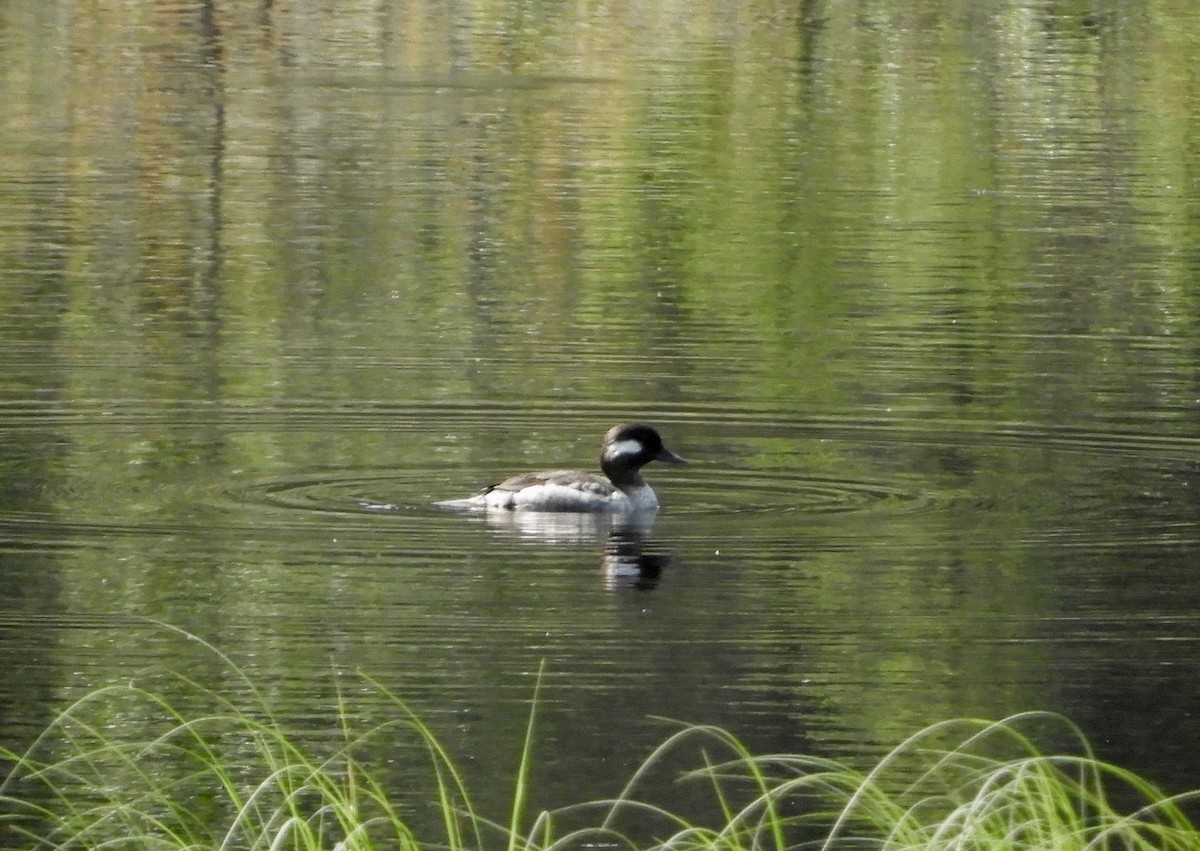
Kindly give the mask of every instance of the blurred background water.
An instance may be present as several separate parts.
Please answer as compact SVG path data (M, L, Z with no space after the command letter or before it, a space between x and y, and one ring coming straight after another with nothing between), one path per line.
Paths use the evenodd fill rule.
M532 802L545 807L612 794L670 729L654 716L726 725L753 747L863 760L938 719L1051 709L1075 719L1106 757L1175 790L1199 786L1200 612L1200 374L1200 9L1178 0L655 3L180 2L141 4L14 0L0 6L0 561L1 744L21 748L71 699L112 681L174 689L173 671L235 697L244 685L213 653L148 619L190 631L229 654L306 741L336 740L338 693L366 719L392 710L355 675L363 671L413 704L461 761L486 810L507 800L538 667L546 665ZM650 530L566 523L489 524L432 507L512 472L565 465L594 469L602 432L631 417L654 423L690 467L647 469L665 509ZM116 718L150 737L161 718Z

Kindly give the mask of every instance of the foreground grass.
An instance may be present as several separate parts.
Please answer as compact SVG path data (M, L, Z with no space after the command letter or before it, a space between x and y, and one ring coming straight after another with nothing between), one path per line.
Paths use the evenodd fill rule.
M792 755L754 755L724 729L684 725L653 752L618 797L550 812L532 812L526 803L537 695L513 783L511 813L503 825L487 819L473 805L466 781L432 731L401 700L367 679L396 709L392 721L354 732L341 708L342 742L331 755L317 756L301 747L272 717L261 698L251 711L204 691L220 711L187 717L160 696L131 685L98 689L65 710L24 755L8 754L16 766L0 786L5 818L0 845L17 840L30 848L261 849L364 849L553 851L588 846L655 851L781 851L785 849L1200 849L1200 834L1180 806L1198 795L1167 797L1141 777L1097 759L1078 730L1058 716L1032 712L996 723L958 719L929 727L896 747L867 772L828 760ZM435 818L413 819L411 799L403 805L385 787L380 774L358 760L403 736L419 745L427 758L428 782L417 797ZM645 776L681 753L695 754L697 766L680 781L700 784L711 794L711 815L702 826L639 796ZM162 718L160 733L151 740L127 741L114 718ZM1048 730L1059 740L1067 733L1076 744L1073 753L1044 753L1037 743Z

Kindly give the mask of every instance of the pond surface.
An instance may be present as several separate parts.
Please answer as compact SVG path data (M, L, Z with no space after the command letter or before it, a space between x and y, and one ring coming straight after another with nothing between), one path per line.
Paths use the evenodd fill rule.
M228 654L304 738L336 741L339 694L355 717L377 720L393 710L358 671L404 698L445 739L486 810L507 800L538 671L544 665L533 797L543 807L614 794L675 720L725 725L757 751L787 750L864 761L930 722L1041 709L1065 713L1112 759L1175 791L1200 785L1200 197L1200 16L1190 3L957 2L600 4L427 6L402 2L97 4L17 0L0 9L0 358L0 655L0 744L22 747L70 700L107 683L135 681L172 691L174 671L235 698L243 684L211 651L154 621L193 633ZM569 520L492 523L433 507L515 471L596 464L600 435L628 418L651 422L691 465L646 469L665 509L650 529ZM115 720L151 738L161 718Z

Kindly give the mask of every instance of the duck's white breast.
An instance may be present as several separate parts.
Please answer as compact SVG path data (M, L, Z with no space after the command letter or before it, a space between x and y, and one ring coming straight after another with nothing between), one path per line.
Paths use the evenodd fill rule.
M641 512L657 511L660 506L655 493L649 485L644 484L627 490L624 495L629 506L623 510Z

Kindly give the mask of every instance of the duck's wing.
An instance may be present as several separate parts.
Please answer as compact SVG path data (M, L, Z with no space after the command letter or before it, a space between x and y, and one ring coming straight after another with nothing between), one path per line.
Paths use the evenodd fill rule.
M481 497L487 508L541 511L614 511L618 502L625 498L607 478L593 474L570 470L556 470L514 476L487 489Z
M517 475L484 488L469 498L437 502L439 506L447 509L467 511L494 509L508 510L523 509L542 511L615 511L624 496L606 477L573 470L555 470Z
M484 489L483 493L502 492L515 492L527 489L545 486L566 488L581 492L605 496L610 496L617 490L607 478L599 475L572 470L553 470L516 475Z

